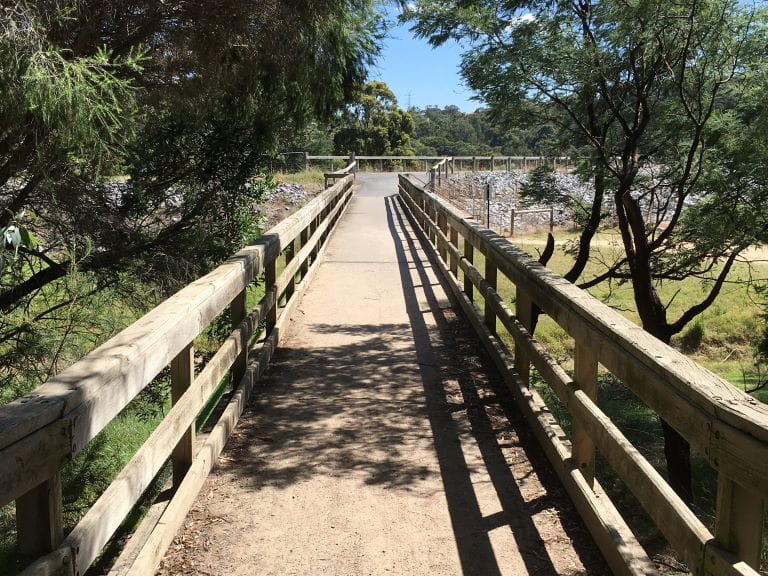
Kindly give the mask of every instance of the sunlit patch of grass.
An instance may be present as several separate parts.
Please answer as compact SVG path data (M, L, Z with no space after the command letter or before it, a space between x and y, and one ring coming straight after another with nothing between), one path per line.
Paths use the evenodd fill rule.
M284 183L301 185L311 194L315 194L323 190L324 184L324 170L317 167L311 167L309 170L287 173L278 172L273 175L274 179L277 183Z

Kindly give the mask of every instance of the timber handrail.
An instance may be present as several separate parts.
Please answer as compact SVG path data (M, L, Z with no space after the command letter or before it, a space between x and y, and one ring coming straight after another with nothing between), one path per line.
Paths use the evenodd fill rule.
M500 164L509 172L514 168L525 171L542 166L550 166L554 169L570 166L574 163L574 159L566 156L555 156L549 157L545 156L485 155L478 155L474 156L453 156L451 162L451 170L456 171L462 171L463 166L468 163L473 171L478 171L483 167L492 171ZM395 162L403 164L417 162L424 162L424 171L429 173L429 167L436 162L440 162L445 156L440 156L364 155L360 155L355 158L361 162L378 162L383 166L385 162ZM305 165L308 169L312 161L331 161L332 167L334 161L346 161L350 156L338 155L313 155L305 154Z
M350 175L354 178L357 171L358 164L353 155L348 165L339 171L329 172L324 173L324 188L329 188L329 182L334 182L339 179L344 178Z
M254 384L262 374L280 338L280 327L286 322L301 290L306 287L336 222L348 204L352 192L353 176L347 176L208 274L188 285L110 340L26 396L0 408L0 506L16 500L17 532L21 551L36 555L54 550L35 561L23 574L58 574L82 576L170 457L173 463L175 494L141 552L127 563L124 573L139 575L153 573L243 409ZM171 368L172 408L138 452L67 537L62 542L61 469L71 456L77 453L111 421L169 364ZM229 307L233 331L199 373L195 374L193 341L212 320ZM195 419L228 373L233 390L229 404L204 442L195 442ZM246 298L250 284L264 274L265 294L254 311L247 311ZM280 275L276 275L278 259L284 266ZM261 333L254 348L250 344Z
M408 176L400 176L400 197L433 246L457 298L513 390L517 401L615 574L643 574L656 571L594 477L596 448L625 483L694 574L758 574L766 500L768 496L768 407L747 395L652 336L623 316L545 267L501 237L471 221ZM608 370L679 433L718 471L716 527L714 536L596 404L598 364ZM534 305L555 320L575 341L575 360L573 377L555 362L531 332ZM572 419L572 436L568 439L530 383L531 364L568 409ZM514 314L497 292L498 273L507 277L517 289ZM498 321L514 339L514 351L508 350L497 334ZM473 263L477 250L485 257L485 272L481 272ZM475 290L484 297L484 309L479 311L474 302Z
M449 157L444 157L438 161L430 168L429 179L429 184L434 188L436 181L441 183L444 172L446 180L448 176L449 167L453 172L453 158Z

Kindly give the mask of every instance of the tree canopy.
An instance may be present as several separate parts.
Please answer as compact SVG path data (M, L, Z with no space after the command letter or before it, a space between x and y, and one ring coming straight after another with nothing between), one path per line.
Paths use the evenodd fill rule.
M95 283L89 294L109 285L121 286L126 272L167 292L212 265L258 231L251 206L262 197L267 180L258 177L261 155L272 150L282 133L301 128L313 119L327 120L343 107L365 80L367 68L377 53L382 27L373 0L221 1L212 9L209 3L102 0L51 2L19 0L0 3L0 229L4 241L0 246L0 349L5 367L24 364L18 359L38 338L37 332L78 296L64 290L62 282L88 273Z
M448 2L417 0L406 14L417 32L437 45L454 38L467 44L461 70L469 85L480 93L495 117L512 125L531 105L568 131L582 158L582 172L594 182L595 196L567 279L587 286L604 281L631 282L642 327L665 342L713 303L727 279L731 266L747 246L765 238L764 202L765 174L749 170L741 147L761 124L748 116L765 114L737 101L757 89L764 95L764 82L756 82L765 72L766 19L764 10L732 0L668 1L655 0L636 2L604 0L491 2L483 0ZM597 278L582 279L594 235L609 214L617 220L624 252ZM658 283L692 276L711 280L700 301L673 318L668 317L669 303L661 300ZM667 461L673 488L690 500L690 474L687 447L679 436L665 425Z
M410 139L414 127L411 115L399 108L394 94L386 84L380 81L373 81L366 84L356 93L353 101L342 116L341 127L334 135L334 147L337 153L352 153L370 155L393 155L400 156L413 155Z

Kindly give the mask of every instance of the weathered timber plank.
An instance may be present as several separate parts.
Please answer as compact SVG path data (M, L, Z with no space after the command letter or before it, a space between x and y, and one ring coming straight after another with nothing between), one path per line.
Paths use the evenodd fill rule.
M760 567L765 507L765 503L760 495L736 483L725 475L721 474L718 479L716 526L716 534L718 542L727 550L732 551L736 558L745 562L754 567Z
M50 478L38 485L18 499L16 503L16 521L18 546L21 553L28 555L37 555L47 553L57 548L63 537L63 517L61 473L56 473Z
M191 343L183 349L171 363L171 395L172 403L176 404L191 387L194 379L194 349ZM172 452L173 482L174 487L178 487L194 459L195 443L195 433L194 424L190 424L178 440Z
M598 365L595 344L587 337L576 340L574 359L574 379L577 386L594 402L597 398L597 387ZM593 485L595 473L595 450L594 443L583 422L574 415L572 437L574 461L581 471L587 483Z
M268 309L274 306L274 293L267 293L259 305L226 340L194 381L193 385L183 394L146 441L64 541L61 548L53 554L39 559L31 568L53 564L62 550L68 551L68 557L74 558L75 571L83 575L168 459L174 446L189 428L213 391L243 350L243 344L265 316Z
M41 484L58 472L67 460L71 444L72 425L69 420L56 420L43 428L39 433L22 439L0 452L1 461L9 463L0 467L0 507L17 499L30 489Z

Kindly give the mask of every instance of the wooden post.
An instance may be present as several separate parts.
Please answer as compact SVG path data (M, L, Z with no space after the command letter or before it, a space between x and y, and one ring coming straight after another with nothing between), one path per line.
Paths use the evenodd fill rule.
M762 542L763 521L765 509L765 503L759 495L738 484L720 472L718 479L716 530L717 541L727 550L731 552L740 560L744 561L756 570L759 570Z
M288 243L284 251L285 265L287 266L293 259L296 251L295 248L295 240L293 240L289 243ZM286 287L285 294L285 303L287 303L295 292L295 277L293 277L288 280Z
M550 207L550 222L549 229L550 233L552 233L554 228L554 206Z
M437 212L435 207L431 200L427 200L428 211L427 212L429 218L433 223L437 223ZM437 246L437 237L434 228L430 227L430 232L429 237L433 245Z
M474 247L469 240L465 238L463 245L463 254L466 259L471 263L473 263L474 257ZM464 292L469 300L472 301L474 300L473 289L473 285L469 277L465 274L463 275L464 285Z
M315 242L309 258L308 263L311 264L315 262L317 257L318 247L319 242ZM317 216L311 220L309 232L310 237L314 235L317 229L319 220Z
M490 255L486 253L485 258L485 279L495 291L497 287L497 268ZM485 298L485 307L484 311L485 323L492 334L496 335L497 331L496 325L497 321L496 315L489 298Z
M493 155L491 155L490 158L490 171L494 171L495 167L495 159Z
M40 556L57 548L63 539L62 495L61 480L61 473L56 473L53 477L40 484L20 497L16 501L16 519L18 548L21 553L30 556Z
M448 230L448 226L446 217L441 213L437 213L437 220L438 226L443 235L447 235ZM438 251L441 259L445 262L447 261L447 249L442 243L438 241Z
M275 262L274 260L266 264L265 269L265 286L266 290L271 290L275 289L276 277L276 271ZM276 326L277 318L277 296L276 294L274 306L269 311L266 316L266 330L268 336Z
M575 341L574 370L574 378L576 385L595 402L597 398L597 377L598 369L597 350L592 341L581 337ZM595 463L595 450L594 443L580 420L574 418L572 432L572 455L575 462L590 487L594 487Z
M476 157L474 155L472 159L473 170L474 172L478 171L478 162Z
M300 241L302 250L307 244L310 236L309 228L305 227L300 234ZM308 273L309 261L305 260L302 264L300 270L300 279L302 282Z
M511 208L510 227L510 237L514 237L515 229L515 222L516 212L515 208Z
M456 257L454 252L452 250L450 258L450 270L453 275L458 279L458 261ZM450 229L450 238L451 244L454 248L458 249L458 230L451 226Z
M171 361L171 394L172 404L175 404L192 384L194 377L194 349L191 342ZM192 463L194 458L195 426L194 422L185 433L172 452L173 484L174 488L178 488Z
M231 324L233 328L237 328L246 316L247 312L247 288L239 293L232 302L230 306L230 314ZM243 341L243 349L233 364L231 372L230 385L235 389L246 372L248 340Z
M533 307L532 302L528 295L518 286L516 293L516 316L518 320L533 337L532 324L532 317ZM515 344L515 368L525 386L530 386L530 362L521 346Z

